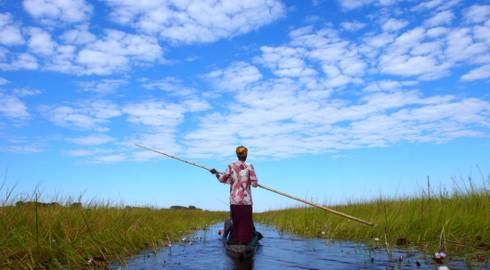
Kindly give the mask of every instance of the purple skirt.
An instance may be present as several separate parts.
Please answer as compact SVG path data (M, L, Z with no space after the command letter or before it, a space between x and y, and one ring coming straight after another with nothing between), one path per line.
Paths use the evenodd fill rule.
M232 222L233 222L233 240L242 243L247 243L251 241L253 236L253 228L252 209L252 205L230 205Z

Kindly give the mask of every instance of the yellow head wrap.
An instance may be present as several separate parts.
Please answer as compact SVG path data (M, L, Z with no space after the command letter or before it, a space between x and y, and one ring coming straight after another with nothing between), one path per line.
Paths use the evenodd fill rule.
M236 149L236 152L237 156L242 157L248 156L247 155L248 153L248 149L246 147L242 146L238 146Z

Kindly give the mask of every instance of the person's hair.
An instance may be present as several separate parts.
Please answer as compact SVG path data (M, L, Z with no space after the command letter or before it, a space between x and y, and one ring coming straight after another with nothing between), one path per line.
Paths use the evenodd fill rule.
M244 146L238 146L236 149L236 154L238 159L242 161L245 161L247 157L248 151L248 149Z

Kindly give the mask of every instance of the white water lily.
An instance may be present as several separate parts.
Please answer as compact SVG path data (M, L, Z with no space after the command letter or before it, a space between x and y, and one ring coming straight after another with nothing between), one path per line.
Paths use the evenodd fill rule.
M435 258L442 259L444 259L446 256L446 254L442 251L438 252L435 253Z

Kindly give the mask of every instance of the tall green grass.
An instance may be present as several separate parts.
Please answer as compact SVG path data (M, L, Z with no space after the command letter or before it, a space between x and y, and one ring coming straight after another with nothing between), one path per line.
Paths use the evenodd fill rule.
M490 255L490 191L487 187L475 188L471 184L464 188L456 188L451 192L440 191L436 193L424 191L418 196L399 198L380 198L375 200L363 202L354 202L331 207L336 210L373 222L376 226L370 227L326 212L316 208L306 207L288 209L259 213L254 216L255 221L275 226L281 230L305 236L344 240L362 241L375 245L389 248L398 245L412 245L432 253L437 250L442 249L449 253L461 255L479 253Z
M185 234L224 219L227 214L223 212L214 212L198 210L189 210L157 209L145 207L137 208L116 207L110 204L92 203L83 207L78 204L72 204L68 201L49 205L44 205L35 202L37 195L30 199L31 203L26 203L16 206L9 202L7 191L6 199L0 209L0 268L23 269L84 268L103 267L109 262L114 260L123 261L128 256L145 249L157 249L179 239Z

